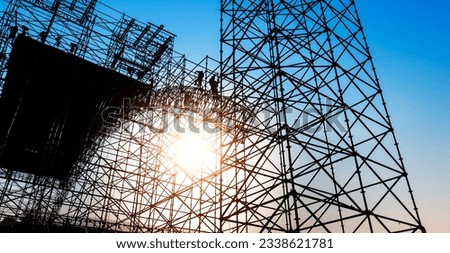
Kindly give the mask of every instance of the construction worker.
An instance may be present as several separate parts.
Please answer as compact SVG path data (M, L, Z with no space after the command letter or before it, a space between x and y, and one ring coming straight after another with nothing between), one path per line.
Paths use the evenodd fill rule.
M215 80L216 76L217 75L213 75L209 80L209 84L211 88L211 90L213 94L215 97L218 96L218 86L219 82Z
M15 26L11 26L10 29L9 39L15 39L16 35L17 35L18 29L17 25L13 25Z
M204 72L202 71L197 71L197 79L195 80L195 84L199 87L201 88L202 87L202 83L204 76Z

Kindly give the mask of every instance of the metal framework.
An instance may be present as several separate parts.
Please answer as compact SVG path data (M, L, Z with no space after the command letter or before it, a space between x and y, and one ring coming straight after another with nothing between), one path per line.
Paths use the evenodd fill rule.
M161 72L167 69L167 65L171 60L173 49L173 42L175 35L165 30L163 25L159 26L149 23L142 23L95 0L41 0L37 1L31 0L25 1L10 1L2 17L0 27L2 32L0 52L2 56L0 72L3 81L6 75L6 65L13 41L18 36L22 34L51 46L72 54L104 67L134 78L145 83L149 83L151 78L157 78L154 76L166 76Z
M103 68L130 78L130 90L115 89L95 105L82 149L66 176L38 172L47 168L45 158L34 171L0 167L0 230L5 231L68 231L141 232L424 232L376 73L355 5L354 0L221 0L221 61L206 57L198 64L173 51L174 35L150 23L145 24L111 9L95 0L11 0L1 19L0 103L3 86L15 69L9 61L19 34ZM47 142L56 136L65 136L67 115L53 119L57 130L50 132ZM52 154L61 146L48 144L43 152ZM8 144L8 135L0 145L0 160ZM195 153L202 153L199 160L190 159ZM20 114L20 101L15 112Z
M238 169L245 179L236 183L237 196L246 196L246 202L240 197L235 209L227 215L235 215L236 231L245 231L250 227L260 231L323 232L414 232L423 230L394 132L354 1L333 0L271 1L241 1L221 0L222 26L221 38L223 54L222 75L233 80L237 99L251 103L254 113L265 115L235 154L225 155L231 161L239 161L240 157L248 159L239 163ZM248 219L239 219L243 213Z

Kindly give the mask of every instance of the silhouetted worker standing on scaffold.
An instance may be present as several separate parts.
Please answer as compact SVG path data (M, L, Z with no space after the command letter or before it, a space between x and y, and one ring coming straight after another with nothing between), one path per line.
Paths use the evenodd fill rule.
M209 84L211 88L212 94L213 92L214 97L217 97L218 95L218 86L219 82L215 80L216 76L217 75L213 75L209 80Z
M17 35L18 29L17 25L13 25L15 26L11 26L10 29L9 39L15 39L16 35Z
M204 72L202 71L197 71L197 80L196 78L195 83L198 87L202 88L202 83L204 76Z

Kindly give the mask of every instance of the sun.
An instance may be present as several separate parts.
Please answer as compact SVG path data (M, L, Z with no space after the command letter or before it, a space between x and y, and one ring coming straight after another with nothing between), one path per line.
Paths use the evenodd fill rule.
M218 145L218 134L213 131L208 131L209 128L204 128L202 118L198 115L193 115L190 117L180 117L173 120L178 127L171 127L165 134L166 142L170 143L164 152L168 167L172 167L177 174L181 173L190 176L200 177L210 173L216 171L218 162Z
M174 158L175 160L176 166L188 172L192 173L204 171L213 169L215 163L216 157L214 150L213 143L204 135L200 133L180 133L174 144L175 146L175 154Z

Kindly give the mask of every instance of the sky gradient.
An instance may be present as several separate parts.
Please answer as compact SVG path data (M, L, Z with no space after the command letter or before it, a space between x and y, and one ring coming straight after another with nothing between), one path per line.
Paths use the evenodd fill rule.
M389 1L385 0L379 1L361 0L357 2L362 20L384 93L403 155L423 222L429 232L450 232L450 106L450 49L450 18L447 12L450 8L450 2L441 0L423 1L409 1L405 0Z
M444 0L419 1L415 0L358 0L356 1L380 81L406 166L423 223L429 232L450 232L450 57L450 14L450 1ZM200 60L206 55L219 59L220 0L116 0L112 1L104 0L104 3L139 20L152 22L157 25L164 24L167 30L177 35L175 42L175 50L186 55L190 59L194 61ZM0 9L5 10L5 2L1 1Z

